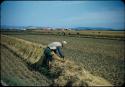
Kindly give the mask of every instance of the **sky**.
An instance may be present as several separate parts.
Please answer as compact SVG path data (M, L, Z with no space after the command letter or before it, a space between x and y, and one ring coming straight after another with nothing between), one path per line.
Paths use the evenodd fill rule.
M123 2L121 1L3 1L1 5L1 25L16 26L33 26L52 27L64 28L81 27L101 27L118 29L125 28L125 6Z

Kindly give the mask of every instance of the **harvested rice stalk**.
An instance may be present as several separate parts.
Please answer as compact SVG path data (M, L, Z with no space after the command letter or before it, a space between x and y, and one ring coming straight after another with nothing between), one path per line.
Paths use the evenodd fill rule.
M33 64L39 61L42 55L43 55L43 51L45 50L42 50L46 47L40 44L33 43L25 40L13 37L10 37L5 35L1 35L2 39L1 40L1 44L3 44L15 52L19 55L25 60L30 63Z
M112 86L112 84L108 81L103 78L96 76L93 75L86 70L82 67L75 64L76 63L72 61L67 59L67 60L64 61L66 62L59 62L62 61L56 54L52 52L53 53L53 57L58 60L61 60L59 61L54 60L56 61L54 61L53 66L50 71L51 71L57 74L58 75L56 79L54 79L53 87L54 86ZM19 39L14 37L10 37L5 35L1 35L2 38L0 43L5 45L9 48L16 52L18 54L25 60L31 64L34 64L40 61L41 61L43 54L44 48L47 47L40 44L33 43L25 40Z

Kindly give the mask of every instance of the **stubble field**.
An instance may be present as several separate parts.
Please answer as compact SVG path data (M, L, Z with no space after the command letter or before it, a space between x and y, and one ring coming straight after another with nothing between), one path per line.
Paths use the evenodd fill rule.
M49 44L50 42L57 41L62 41L64 40L68 42L68 43L63 49L65 56L70 60L75 61L75 62L78 66L83 67L87 70L92 74L104 78L109 81L114 85L122 85L124 82L125 77L124 76L125 72L124 59L124 54L125 50L124 41L114 40L100 39L86 38L70 37L64 36L46 35L9 35L11 36L19 38L33 42L38 43L45 45ZM5 57L7 61L10 57L11 58L14 60L20 61L17 58L9 56L9 55L13 55L8 51L6 54L6 48L2 46L1 56L2 62L3 64L0 66L4 67L2 69L3 71L2 76L6 76L3 74L7 74L8 72L6 71L11 71L11 66L7 68L6 64L5 66L3 65L8 62L4 59ZM44 85L50 84L51 82L52 81L48 82L43 82L45 81L36 84L41 85L40 83L45 83ZM41 74L39 75L37 75L35 74L37 78L39 78L39 81L43 81L40 79ZM26 66L25 66L21 68L19 67L21 71L19 73L24 70ZM10 60L8 64L12 64ZM26 73L34 73L29 71L29 72ZM22 63L24 62L19 62ZM19 64L22 65L24 64ZM18 63L17 61L16 63ZM14 71L16 71L15 69ZM41 78L43 78L42 76ZM17 77L18 79L18 76ZM29 77L30 79L30 76ZM31 77L32 79L32 76Z

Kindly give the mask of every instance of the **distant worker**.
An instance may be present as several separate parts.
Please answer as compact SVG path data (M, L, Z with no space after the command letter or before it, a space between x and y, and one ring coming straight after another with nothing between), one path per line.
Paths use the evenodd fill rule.
M52 43L48 44L47 48L44 50L45 60L44 62L45 62L45 64L48 66L48 68L51 68L51 63L53 59L55 59L64 62L64 53L62 52L62 50L61 50L64 47L64 44L67 44L67 42L66 41L62 41L62 42L52 42ZM57 56L57 55L59 55ZM60 56L58 57L58 56ZM56 54L56 55L55 55ZM60 58L59 58L60 57Z

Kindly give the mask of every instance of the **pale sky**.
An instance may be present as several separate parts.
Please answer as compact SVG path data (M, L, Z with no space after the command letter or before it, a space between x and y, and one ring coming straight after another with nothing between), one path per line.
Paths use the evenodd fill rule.
M66 28L75 27L102 27L118 29L125 28L125 6L123 2L121 1L4 1L1 5L1 25L20 26L34 26L53 27L62 27Z

